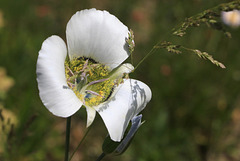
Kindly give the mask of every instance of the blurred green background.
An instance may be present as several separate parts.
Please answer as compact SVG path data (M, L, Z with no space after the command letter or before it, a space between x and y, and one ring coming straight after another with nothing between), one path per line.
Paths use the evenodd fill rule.
M71 0L67 1L51 0L0 0L0 107L1 111L0 122L0 161L60 161L64 158L65 120L54 116L44 107L39 98L36 79L36 64L38 53L44 40L51 35L60 35L65 41L65 31L66 25L71 16L77 11L88 8L94 8L107 10L116 16L126 25L134 31L136 45L133 58L135 65L144 57L159 40L167 40L181 44L191 48L196 48L209 53L215 58L226 65L226 69L222 69L190 53L174 54L169 53L164 50L158 50L141 65L131 77L142 81L149 85L153 95L152 99L143 112L144 125L139 129L129 149L121 156L108 156L103 160L114 161L207 161L238 161L240 157L240 54L239 46L240 42L240 29L231 29L227 27L232 33L231 39L224 36L221 32L212 30L204 26L190 29L185 37L179 38L170 35L171 29L185 19L202 11L228 1L224 0L124 0L119 1L107 0ZM107 133L106 128L98 115L89 134L72 161L94 161L101 152L101 145ZM71 152L74 150L86 131L86 113L83 108L72 117Z

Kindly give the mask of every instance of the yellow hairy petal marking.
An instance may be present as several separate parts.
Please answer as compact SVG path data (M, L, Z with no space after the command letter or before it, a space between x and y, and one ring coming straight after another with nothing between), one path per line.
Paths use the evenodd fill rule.
M90 58L80 57L79 58L75 58L71 61L67 60L65 62L65 72L68 86L73 90L76 95L86 106L91 106L89 107L100 105L98 104L102 103L108 99L112 93L115 86L117 86L122 78L122 76L119 80L119 78L110 77L110 72L111 72L109 67L96 62Z

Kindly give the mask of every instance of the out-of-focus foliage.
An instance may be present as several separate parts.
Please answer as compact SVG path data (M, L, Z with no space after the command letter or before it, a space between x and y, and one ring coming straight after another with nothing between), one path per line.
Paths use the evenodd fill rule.
M0 140L1 138L0 147L0 153L2 153L6 151L5 147L7 147L8 140L12 138L11 137L13 130L14 126L16 126L17 122L16 115L9 110L3 107L3 101L7 94L7 91L12 87L14 83L13 79L7 76L6 74L6 70L2 67L0 67Z
M60 36L65 39L65 30L67 22L76 11L88 8L106 9L134 31L135 46L133 54L133 60L134 66L160 41L170 42L202 51L207 51L212 57L225 65L227 69L222 69L184 50L177 54L168 53L167 50L157 49L130 77L136 78L148 84L152 90L153 96L151 101L143 112L143 120L147 120L140 128L128 150L122 155L117 157L107 156L104 160L141 161L161 160L184 161L188 160L195 161L207 161L222 160L227 161L238 160L240 156L240 143L239 139L240 133L240 68L239 64L240 58L240 28L234 29L224 26L231 34L232 38L227 37L223 32L209 28L203 24L197 28L188 28L187 33L182 37L172 36L172 28L181 25L187 17L191 17L209 8L213 8L221 3L227 3L227 0L213 0L209 1L203 0L137 0L123 0L119 1L107 0L72 0L68 1L48 0L20 0L16 1L2 0L0 4L0 66L8 73L4 77L14 79L14 86L6 91L1 101L1 117L11 117L15 127L8 129L9 139L4 140L6 146L2 147L2 137L0 141L0 160L7 161L15 160L22 161L40 161L44 160L55 161L63 160L64 154L65 119L57 118L47 111L39 99L35 72L36 61L42 42L48 37L54 34ZM71 161L77 161L82 160L86 161L95 160L101 153L101 146L107 132L101 119L97 117L86 139ZM83 108L73 116L71 136L71 153L77 146L85 133L86 114ZM4 133L0 130L0 137ZM1 126L4 121L0 120Z

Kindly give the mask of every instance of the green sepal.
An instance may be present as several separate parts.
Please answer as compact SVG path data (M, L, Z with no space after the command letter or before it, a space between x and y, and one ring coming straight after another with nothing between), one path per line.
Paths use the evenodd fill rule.
M103 153L108 154L120 155L124 153L126 151L134 137L138 129L143 123L141 121L142 115L138 115L138 116L133 117L131 121L132 123L132 124L129 130L128 129L126 133L125 131L125 134L123 138L120 142L116 142L112 140L111 139L109 135L106 137L103 143L102 147Z
M105 138L105 139L103 143L102 148L103 153L108 154L109 154L113 153L120 143L121 142L116 142L112 140L111 139L109 135Z

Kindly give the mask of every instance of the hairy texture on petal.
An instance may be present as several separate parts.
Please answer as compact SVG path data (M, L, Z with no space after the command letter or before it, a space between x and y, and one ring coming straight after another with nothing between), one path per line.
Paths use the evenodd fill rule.
M68 88L66 81L64 64L67 53L66 46L64 42L60 37L56 36L51 36L43 42L41 50L40 49L37 64L37 78L40 97L43 103L47 108L51 112L56 116L65 117L71 116L73 114L83 105L71 89Z
M112 68L116 67L120 64L130 55L126 41L126 38L128 38L128 28L113 15L106 11L101 11L94 9L84 10L78 12L74 15L72 17L68 23L66 31L67 41L70 58L83 56L91 58L100 63L107 65Z
M110 98L108 102L103 105L96 107L97 112L99 113L103 120L108 130L110 136L113 141L121 141L121 140L128 125L130 120L145 108L146 104L150 101L152 95L151 92L150 88L145 84L139 81L132 79L128 79L124 81L124 83L118 86L116 94L112 97Z

